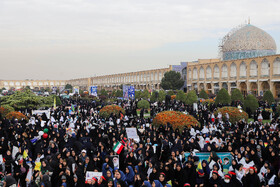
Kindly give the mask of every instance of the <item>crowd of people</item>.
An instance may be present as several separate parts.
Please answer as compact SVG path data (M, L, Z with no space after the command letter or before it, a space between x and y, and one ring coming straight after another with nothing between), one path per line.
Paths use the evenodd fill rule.
M126 113L120 117L112 115L107 119L103 119L99 114L100 109L105 103L88 102L80 100L64 99L63 104L55 109L51 107L49 118L46 114L33 116L29 110L21 111L28 116L28 120L7 120L1 116L0 125L0 167L2 182L4 186L51 187L73 187L77 186L100 187L151 187L164 187L168 186L181 187L187 186L196 187L207 186L236 187L240 186L249 187L267 186L271 187L279 185L280 167L279 153L280 147L279 141L280 134L279 119L273 118L270 123L263 123L260 119L249 123L242 120L232 125L228 120L224 121L212 115L218 106L199 104L196 111L192 106L187 106L182 103L174 101L167 103L161 102L151 103L151 114L149 118L145 118L143 109L137 116L137 101L119 101L115 103L125 109ZM196 125L190 129L186 128L181 132L177 129L173 129L171 124L157 128L152 125L153 117L159 112L164 110L177 110L191 114L197 118L201 125ZM228 171L224 170L221 159L218 155L219 152L230 152L232 162ZM137 127L139 141L127 138L126 127ZM204 160L199 164L198 152L210 152L209 158ZM87 179L87 172L96 172L103 174L100 176ZM123 148L119 154L113 149L118 142L122 144ZM117 168L113 160L114 156L118 154L119 163ZM190 153L188 157L184 155Z

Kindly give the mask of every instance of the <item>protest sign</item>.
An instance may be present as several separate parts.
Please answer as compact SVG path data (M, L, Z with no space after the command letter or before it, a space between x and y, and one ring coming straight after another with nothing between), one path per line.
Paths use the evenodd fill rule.
M133 139L137 142L139 142L139 136L137 134L137 129L135 128L126 128L127 136L128 139Z
M91 181L93 177L95 177L99 180L101 178L102 174L102 172L95 172L87 171L86 174L86 182L87 182Z

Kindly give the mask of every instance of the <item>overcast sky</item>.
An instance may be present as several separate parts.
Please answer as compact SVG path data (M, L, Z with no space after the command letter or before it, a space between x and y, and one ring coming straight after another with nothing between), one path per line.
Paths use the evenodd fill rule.
M252 24L268 32L275 39L276 43L280 48L280 0L271 0L267 1L259 0L196 0L190 1L182 0L59 0L0 0L0 58L1 70L0 79L68 79L125 72L162 68L172 64L178 64L183 61L191 61L204 58L218 58L218 45L223 36L233 28L244 23L250 16Z

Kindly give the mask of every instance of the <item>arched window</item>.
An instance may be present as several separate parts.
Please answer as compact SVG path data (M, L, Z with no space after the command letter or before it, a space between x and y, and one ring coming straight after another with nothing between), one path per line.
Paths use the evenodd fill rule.
M187 67L183 68L182 72L182 76L183 80L186 80L187 72L187 68L185 68Z
M228 78L228 69L226 64L223 64L222 69L222 76L221 74L222 78Z
M235 63L233 62L230 67L230 77L231 77L235 78L237 75L237 68Z
M219 78L219 74L220 74L218 65L215 65L214 70L214 78Z
M247 70L245 62L243 61L240 65L240 77L246 77L247 75Z
M191 80L192 78L192 71L193 70L189 69L188 74L188 79Z
M280 58L278 57L274 60L273 65L273 74L276 75L280 75Z
M205 77L204 68L202 66L199 71L199 78L201 79L205 79Z
M210 66L208 66L206 70L206 77L207 79L211 79L212 77L212 70Z
M195 81L198 77L197 68L194 68L193 71L193 78Z
M250 77L256 77L258 73L258 67L257 62L253 60L252 62L251 60L250 67Z
M267 59L264 59L261 63L261 75L264 76L269 76L269 63Z

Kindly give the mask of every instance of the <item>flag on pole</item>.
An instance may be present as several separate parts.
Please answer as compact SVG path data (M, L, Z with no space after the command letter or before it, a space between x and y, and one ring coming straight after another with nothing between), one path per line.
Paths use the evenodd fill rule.
M113 149L117 154L120 154L122 150L124 147L120 142L117 142Z
M54 96L54 109L56 109L56 96Z

